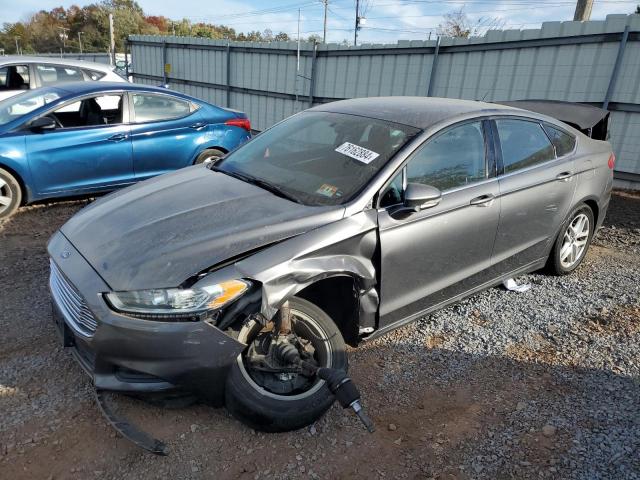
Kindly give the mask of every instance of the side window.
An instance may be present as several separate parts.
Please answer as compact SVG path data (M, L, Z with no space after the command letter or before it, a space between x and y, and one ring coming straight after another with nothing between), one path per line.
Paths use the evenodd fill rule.
M83 71L87 77L88 78L92 81L97 81L104 77L106 73L98 71L86 69L83 70Z
M61 83L77 81L84 81L85 79L80 69L75 67L44 64L36 64L36 70L41 81L42 86L46 86Z
M556 155L559 157L563 156L571 152L575 146L576 140L573 136L563 131L548 124L543 124L544 128L556 150Z
M143 94L133 94L133 101L135 117L137 123L168 120L185 116L193 111L190 103L186 101L165 95Z
M407 183L420 183L433 186L445 191L486 178L485 145L481 122L477 121L463 124L449 129L430 140L417 152L407 165Z
M502 155L504 166L504 172L508 173L551 160L555 158L554 149L547 136L540 125L536 122L523 120L505 119L497 119L496 123L501 146Z
M29 69L27 65L12 65L0 68L0 90L28 90L30 78L29 75Z
M64 128L75 128L91 126L110 125L119 124L123 122L123 95L102 95L88 98L60 107L49 114Z

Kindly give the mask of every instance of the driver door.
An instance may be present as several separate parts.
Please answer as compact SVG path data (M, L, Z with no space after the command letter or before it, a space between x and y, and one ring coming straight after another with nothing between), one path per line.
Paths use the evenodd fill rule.
M487 139L489 131L488 121L475 120L449 127L430 139L413 154L403 169L381 193L378 215L381 254L380 307L380 328L415 316L486 281L499 220L499 189L495 173L495 164L492 147ZM402 210L402 195L407 183L421 183L440 188L443 197L438 205L411 214Z
M38 132L29 131L26 137L26 143L29 165L34 178L38 194L59 195L107 190L135 182L125 94L121 93L87 97L75 102L66 104L46 114L56 119L58 126L55 130Z

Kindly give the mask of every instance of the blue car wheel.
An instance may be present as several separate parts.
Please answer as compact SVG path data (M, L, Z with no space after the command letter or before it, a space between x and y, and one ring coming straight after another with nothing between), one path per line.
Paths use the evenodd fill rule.
M194 164L210 163L215 162L226 154L224 152L218 149L213 148L211 149L207 149L200 153L197 158Z
M10 217L17 209L20 206L22 198L22 193L20 185L13 175L5 170L0 168L0 220Z

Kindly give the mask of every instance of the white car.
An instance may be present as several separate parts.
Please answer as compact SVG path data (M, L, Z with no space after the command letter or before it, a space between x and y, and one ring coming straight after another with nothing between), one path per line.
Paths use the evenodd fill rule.
M25 90L67 82L90 81L126 82L127 80L116 73L115 68L110 65L84 61L50 57L12 56L0 57L0 100L7 98L20 93Z

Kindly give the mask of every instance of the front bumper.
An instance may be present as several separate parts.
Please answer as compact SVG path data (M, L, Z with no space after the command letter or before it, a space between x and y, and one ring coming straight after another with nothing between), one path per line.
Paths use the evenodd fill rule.
M111 290L68 240L58 231L50 240L48 250L58 278L51 276L50 283L54 318L62 335L64 346L71 348L75 358L91 377L97 389L136 393L161 392L184 388L200 394L214 403L221 403L228 369L245 346L209 323L203 322L159 322L133 318L111 311L102 295ZM60 290L59 279L64 280L67 290ZM84 318L78 319L78 310Z

